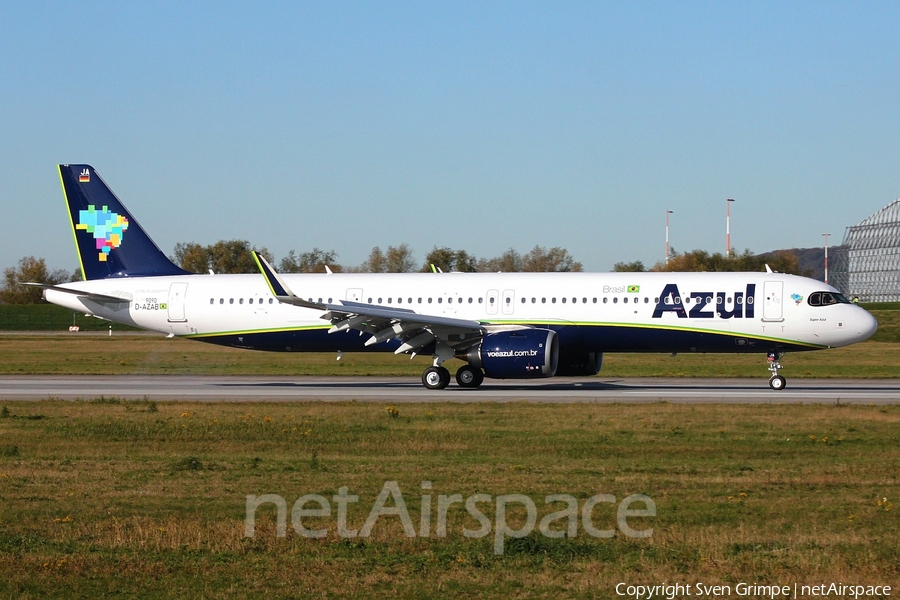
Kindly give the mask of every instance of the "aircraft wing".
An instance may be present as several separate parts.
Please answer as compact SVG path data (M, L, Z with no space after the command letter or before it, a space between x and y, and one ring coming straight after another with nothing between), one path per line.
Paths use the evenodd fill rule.
M103 304L112 304L129 303L133 299L131 294L122 292L122 295L118 295L102 294L53 285L29 282L22 282L21 285L36 287L46 290L48 289L77 296L81 298Z
M321 318L332 323L329 333L353 330L371 334L371 338L365 342L367 346L398 338L402 343L394 352L398 354L409 352L415 353L435 342L448 346L454 350L467 348L480 340L484 333L484 325L479 321L421 314L409 309L346 301L335 303L322 303L304 299L295 295L280 276L263 257L254 251L253 256L273 295L281 302L309 309L318 309L323 311Z
M322 311L321 318L331 322L331 328L327 333L335 333L352 329L372 336L366 342L367 347L396 338L402 342L394 353L399 354L406 352L415 353L434 342L440 342L455 350L469 347L480 339L484 333L484 327L479 321L421 314L409 309L340 300L335 304L305 300L293 293L281 277L262 255L254 251L253 257L275 298L284 303Z

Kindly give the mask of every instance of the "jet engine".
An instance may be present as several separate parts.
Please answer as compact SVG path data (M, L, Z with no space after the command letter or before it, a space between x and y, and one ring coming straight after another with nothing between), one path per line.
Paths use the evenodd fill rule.
M559 342L555 332L547 329L524 328L510 331L502 331L486 334L480 343L457 355L461 359L478 368L482 368L486 377L504 379L547 378L556 375L559 356Z
M599 352L575 351L561 351L556 376L592 376L599 373L602 365L603 354Z

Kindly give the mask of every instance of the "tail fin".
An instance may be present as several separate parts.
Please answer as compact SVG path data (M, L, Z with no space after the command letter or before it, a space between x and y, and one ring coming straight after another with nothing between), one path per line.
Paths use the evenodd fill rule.
M72 229L83 275L86 280L92 280L115 276L155 276L188 274L173 264L146 234L137 222L90 165L58 165L63 192L67 202Z

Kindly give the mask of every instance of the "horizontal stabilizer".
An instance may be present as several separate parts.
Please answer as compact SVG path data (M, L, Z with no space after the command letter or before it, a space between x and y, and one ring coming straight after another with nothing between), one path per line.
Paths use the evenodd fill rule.
M70 294L99 303L112 303L116 304L123 303L129 303L133 299L131 294L122 292L122 295L115 295L101 294L53 285L27 282L23 282L22 285L37 287L47 290L53 290L59 292Z

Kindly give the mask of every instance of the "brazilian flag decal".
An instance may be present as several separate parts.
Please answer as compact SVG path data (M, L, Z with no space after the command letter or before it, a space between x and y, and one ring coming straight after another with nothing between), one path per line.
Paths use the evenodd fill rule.
M627 292L630 293L639 293L640 291L640 286L638 285L631 285L627 287Z

